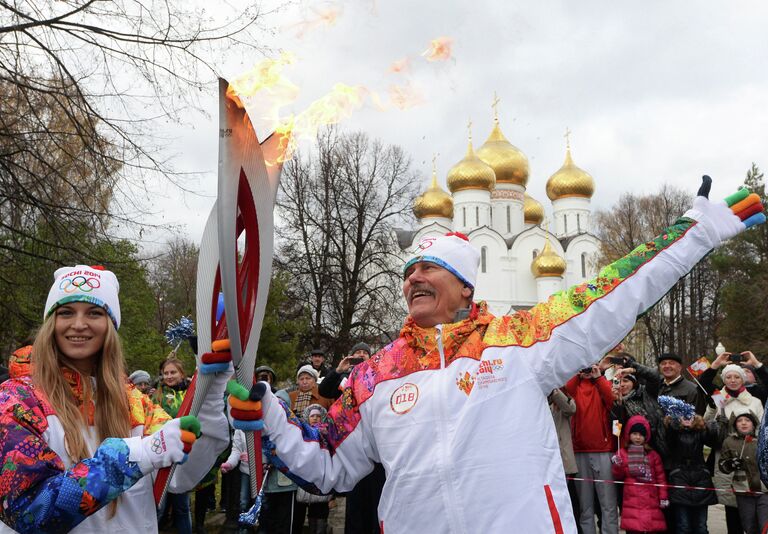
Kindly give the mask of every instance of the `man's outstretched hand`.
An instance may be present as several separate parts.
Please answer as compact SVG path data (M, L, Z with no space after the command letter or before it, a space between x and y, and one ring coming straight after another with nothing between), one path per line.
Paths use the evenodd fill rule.
M758 195L745 188L740 189L722 201L711 202L708 197L711 189L712 180L709 176L704 175L697 196L694 200L692 209L687 212L686 216L704 224L711 239L714 247L751 227L766 222L764 208Z
M233 420L232 426L236 429L247 431L260 431L263 427L262 399L266 392L269 385L265 382L259 382L251 387L250 391L234 380L230 380L227 385L227 390L230 394L229 400L230 408L230 414Z

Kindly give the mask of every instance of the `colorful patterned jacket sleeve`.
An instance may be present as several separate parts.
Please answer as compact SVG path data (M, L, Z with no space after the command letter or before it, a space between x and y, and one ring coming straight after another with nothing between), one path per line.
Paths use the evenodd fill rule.
M626 256L604 267L594 279L553 295L546 301L529 310L496 319L489 327L485 340L489 346L516 346L527 348L525 360L539 380L542 390L546 393L563 384L580 369L594 363L625 337L634 325L638 317L657 302L713 248L711 237L704 225L684 216L655 239L639 246Z
M0 452L2 464L0 471L0 512L3 521L20 533L60 532L69 531L85 519L115 499L132 486L142 477L138 464L129 460L129 446L124 439L111 438L104 441L92 457L76 464L70 469L66 470L62 461L43 439L43 433L47 427L46 413L40 402L34 395L28 381L10 380L0 386Z

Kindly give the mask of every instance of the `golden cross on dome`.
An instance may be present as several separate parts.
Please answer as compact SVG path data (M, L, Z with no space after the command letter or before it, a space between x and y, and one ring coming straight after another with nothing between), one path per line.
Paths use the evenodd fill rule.
M570 149L570 137L572 132L571 131L568 127L566 127L566 131L564 136L566 139L567 149Z
M468 121L467 126L469 139L471 143L472 137L472 122L471 117Z
M494 97L492 103L492 107L494 111L494 118L495 122L498 122L498 111L497 107L500 101L500 100L497 95L496 91L494 91Z
M439 155L439 153L434 153L433 155L432 162L432 166L433 174L436 174L436 160Z

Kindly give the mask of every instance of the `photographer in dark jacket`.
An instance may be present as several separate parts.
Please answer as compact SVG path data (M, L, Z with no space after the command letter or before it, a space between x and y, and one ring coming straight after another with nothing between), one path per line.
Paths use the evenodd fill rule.
M372 351L369 345L363 342L360 342L352 347L350 354L341 360L335 369L330 369L318 387L320 394L324 397L331 399L336 399L340 397L344 382L351 372L352 368L359 363L369 359L372 354Z

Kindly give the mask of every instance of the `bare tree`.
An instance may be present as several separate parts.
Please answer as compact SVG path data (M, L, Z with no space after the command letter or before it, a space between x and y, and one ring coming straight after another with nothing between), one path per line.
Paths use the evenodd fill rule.
M643 315L629 339L630 349L649 357L668 351L679 353L684 359L691 360L713 351L720 310L717 296L723 281L708 259L698 264L689 275L679 281L659 303ZM624 194L611 210L597 213L596 224L601 241L601 262L606 263L623 256L642 243L652 239L664 229L672 225L680 215L690 207L691 195L685 191L664 185L658 193L644 196Z
M196 303L196 282L199 247L187 239L178 237L168 243L162 251L148 262L150 283L158 305L157 326L158 331L164 332L171 322L178 320L182 316L194 316Z
M247 53L256 50L259 13L255 3L243 10L208 11L178 0L0 0L0 171L0 208L3 232L30 235L28 223L43 215L45 222L66 220L73 215L93 223L103 233L112 221L123 226L135 222L144 212L135 195L136 188L145 187L148 175L176 178L162 145L162 125L180 118L179 111L197 106L200 91L214 86L217 74L214 62L223 49L230 53ZM60 246L78 242L67 234L56 237ZM26 221L8 221L6 214L25 214ZM56 232L65 232L66 224L56 224Z
M329 128L318 136L316 153L295 158L284 166L279 203L281 222L279 230L280 244L278 259L281 269L292 274L287 292L304 304L311 317L312 342L325 345L337 356L343 354L356 339L377 339L397 326L391 322L400 301L399 249L392 228L408 216L418 181L411 170L409 159L398 146L383 146L379 141L372 141L363 133L345 134Z

